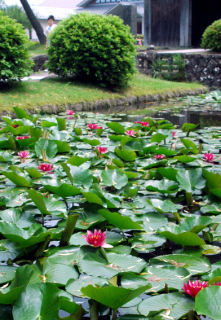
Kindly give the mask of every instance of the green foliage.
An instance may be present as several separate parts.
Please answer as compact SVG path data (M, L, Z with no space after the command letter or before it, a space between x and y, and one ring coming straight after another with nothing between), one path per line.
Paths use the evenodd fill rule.
M214 21L211 25L207 27L202 36L202 38L201 47L210 49L214 51L221 51L221 20L216 20L218 21Z
M15 20L19 23L23 25L23 27L28 29L31 30L32 28L32 26L26 14L22 9L22 8L16 5L10 5L12 6L8 6L3 10L5 15L6 15Z
M180 81L184 79L185 63L185 61L181 54L176 54L178 55L172 55L171 58L167 59L160 59L160 58L155 62L154 60L151 66L152 73L154 78L160 77L161 78L170 81Z
M130 31L129 27L124 25L121 19L116 16L108 15L99 15L84 13L71 16L61 22L51 35L51 45L48 50L49 56L49 60L48 69L53 72L64 78L69 77L74 77L81 80L97 83L104 87L112 88L119 87L125 87L131 77L135 72L135 52L134 39Z
M29 42L24 30L22 26L10 18L3 15L3 12L0 12L0 81L14 81L19 80L23 77L31 74L32 63L29 57L28 51L27 47Z

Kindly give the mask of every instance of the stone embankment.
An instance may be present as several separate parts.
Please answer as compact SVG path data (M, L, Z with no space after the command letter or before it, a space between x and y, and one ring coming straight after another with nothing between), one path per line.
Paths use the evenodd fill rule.
M208 54L210 53L202 54L181 54L181 57L185 60L184 79L190 82L198 82L209 87L214 87L218 88L221 87L221 54ZM137 69L141 72L148 75L153 75L154 71L154 64L158 63L159 60L166 61L171 64L174 57L178 53L159 53L153 50L153 51L142 52L137 55Z
M31 109L25 110L30 114L38 113L45 114L45 113L50 114L56 114L60 112L64 112L66 110L71 109L77 112L105 112L109 113L120 112L139 109L149 107L153 105L157 105L161 102L173 98L181 97L189 95L194 95L206 93L208 91L206 87L195 90L178 91L174 92L170 91L162 94L152 95L147 95L138 97L134 96L127 98L116 99L110 100L100 100L92 102L83 102L75 104L69 104L61 106L51 105L46 105L37 109ZM12 112L11 117L14 117L14 114Z

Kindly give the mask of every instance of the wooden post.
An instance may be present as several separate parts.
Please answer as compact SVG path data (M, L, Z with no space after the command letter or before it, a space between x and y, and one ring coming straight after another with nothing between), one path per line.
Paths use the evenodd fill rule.
M144 0L144 45L151 45L151 1L153 0Z
M191 42L192 24L192 0L181 0L180 11L181 15L180 16L180 46L182 46L186 47L191 46Z

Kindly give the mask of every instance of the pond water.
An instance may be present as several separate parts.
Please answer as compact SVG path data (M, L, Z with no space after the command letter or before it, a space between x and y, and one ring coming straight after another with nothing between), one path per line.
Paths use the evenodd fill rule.
M188 123L199 124L199 128L214 126L221 126L221 108L220 91L214 91L206 96L206 99L199 96L195 97L190 96L185 98L175 99L177 100L171 100L166 103L164 102L160 104L152 103L141 104L141 105L132 108L130 107L125 108L124 112L127 114L127 121L140 121L144 117L152 117L158 119L165 119L171 122L179 128L181 128L184 123Z
M23 161L12 151L13 156L3 151L1 169L6 178L2 178L1 187L5 197L0 213L2 227L1 231L6 237L27 246L20 238L29 237L33 242L33 234L27 235L27 230L34 222L40 233L53 232L51 240L40 261L34 254L27 260L22 251L18 251L16 259L5 245L2 252L8 250L9 262L15 261L13 267L18 267L31 262L37 278L44 276L42 282L56 282L62 290L74 296L74 301L85 309L84 319L90 319L88 299L83 299L79 291L93 280L95 285L100 285L101 277L109 279L118 274L117 285L135 290L137 280L143 286L150 281L155 294L169 293L170 297L169 306L173 308L173 293L177 289L180 302L177 308L182 309L184 296L181 292L183 283L187 278L193 281L197 279L208 280L213 271L221 269L220 265L210 266L221 260L221 214L221 180L219 180L221 169L221 107L221 98L217 92L207 98L188 98L184 101L173 101L168 104L146 109L146 104L135 110L123 110L127 114L114 113L113 118L108 115L85 113L67 120L68 135L59 127L67 114L61 114L59 120L45 115L37 125L48 129L47 143L51 146L57 141L67 140L72 149L64 154L64 149L57 150L51 155L52 148L41 147L40 142L36 142L37 148L30 147L31 157ZM88 229L88 225L92 227L103 228L107 225L107 241L114 246L107 252L87 245L82 235ZM117 316L127 315L119 320L149 319L138 315L138 305L144 305L146 298L150 306L155 296L150 293L132 299L131 303L119 307ZM60 239L67 222L67 213L79 214L75 232L69 240L69 249L62 247ZM51 173L39 173L36 159L48 154L50 161L54 167ZM12 222L7 222L13 212L20 221L15 232L4 230ZM215 127L193 132L195 128L179 128L185 123L199 123L201 128L208 126L220 126L219 130ZM111 320L110 309L101 307L99 320ZM151 116L157 119L165 119L172 122L147 120L150 124L144 125L132 123ZM15 135L28 133L24 124L28 121L23 119L16 128ZM95 147L101 143L109 148L105 155L98 154ZM105 125L105 129L99 127L96 132L88 129L94 123ZM21 149L30 146L27 139L15 139L21 141ZM207 161L203 154L209 151L214 153L212 160ZM70 308L64 308L67 312L60 310L59 317L68 317ZM193 309L193 300L187 297L189 305L188 310ZM126 134L131 131L133 137L125 136L125 128L138 130L127 130ZM6 117L5 132L12 128L6 124L10 121ZM0 264L5 267L7 259L1 259ZM35 189L23 190L26 185L35 187ZM207 316L196 319L211 320ZM69 283L62 277L67 274ZM43 203L44 215L40 215ZM17 231L23 236L15 237ZM22 184L22 189L13 187ZM175 319L166 315L162 318ZM203 153L199 147L203 143ZM151 127L157 133L152 134ZM41 201L35 201L37 195ZM206 190L207 181L210 187ZM28 177L24 170L32 176ZM182 311L183 319L186 312ZM175 143L175 150L171 149ZM193 193L194 201L190 197Z

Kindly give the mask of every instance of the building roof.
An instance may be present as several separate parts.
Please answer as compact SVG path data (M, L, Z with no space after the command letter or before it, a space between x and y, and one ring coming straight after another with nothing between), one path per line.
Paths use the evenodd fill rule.
M76 11L72 9L68 8L55 8L43 6L31 6L32 9L36 15L39 19L47 20L49 16L49 15L53 15L55 17L55 21L59 21L66 18L67 17L72 14L76 14Z
M90 5L86 6L88 7L82 8L77 9L78 12L86 12L84 11L88 12L88 11L92 13L99 14L101 15L107 13L105 12L109 12L112 9L118 4L116 3L109 3L107 4L102 4Z
M43 2L38 5L39 6L47 7L60 8L65 8L74 9L80 1L81 0L44 0Z
M122 2L95 4L88 4L86 7L76 8L76 12L89 12L97 14L111 14L112 9L120 5L126 6L127 5L131 5L133 4L137 6L137 12L138 16L143 16L144 14L144 2L142 1L134 1L126 2L120 1Z

